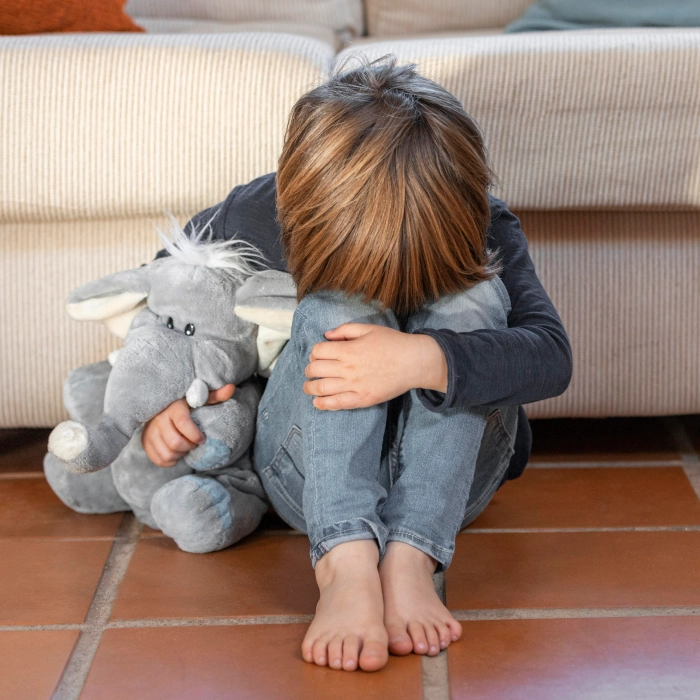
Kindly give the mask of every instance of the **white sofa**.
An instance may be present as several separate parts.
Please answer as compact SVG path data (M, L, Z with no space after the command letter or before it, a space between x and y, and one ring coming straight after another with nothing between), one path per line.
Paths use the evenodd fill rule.
M570 389L561 397L527 407L531 417L675 414L700 411L700 30L631 30L503 35L499 30L527 7L528 0L409 2L392 0L297 0L287 3L222 0L131 0L126 9L149 33L0 37L0 401L0 426L49 426L62 419L61 383L69 368L105 357L118 342L100 325L72 322L63 311L63 299L74 285L149 260L159 247L154 229L167 209L182 219L221 200L233 186L275 169L288 112L298 96L328 76L334 65L358 50L374 58L391 52L454 92L482 126L499 181L496 191L521 218L539 274L569 329L576 367Z

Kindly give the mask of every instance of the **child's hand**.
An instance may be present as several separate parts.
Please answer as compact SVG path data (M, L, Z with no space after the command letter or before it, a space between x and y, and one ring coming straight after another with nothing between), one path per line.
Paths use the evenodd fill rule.
M180 399L169 406L145 424L142 436L142 444L147 455L154 464L161 467L172 467L184 456L193 449L205 441L205 437L201 432L190 416L190 409L185 399ZM208 405L219 403L228 400L233 394L236 388L231 383L209 393Z
M304 382L304 392L315 397L313 404L316 408L330 410L349 409L372 406L389 400L414 388L422 388L445 392L447 388L447 366L443 351L435 340L427 335L405 333L378 325L347 323L325 333L330 342L321 342L313 346L305 372L306 376L314 380Z

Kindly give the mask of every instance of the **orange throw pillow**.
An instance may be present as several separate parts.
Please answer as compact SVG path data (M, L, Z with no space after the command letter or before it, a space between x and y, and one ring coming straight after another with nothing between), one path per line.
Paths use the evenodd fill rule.
M133 22L123 9L125 0L0 0L0 35L16 35L61 32L140 32L145 31Z

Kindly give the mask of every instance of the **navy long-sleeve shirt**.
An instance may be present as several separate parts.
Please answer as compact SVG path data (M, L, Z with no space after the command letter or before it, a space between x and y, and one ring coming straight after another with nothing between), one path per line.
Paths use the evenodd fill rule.
M487 233L487 246L496 253L501 267L500 276L509 294L512 308L508 318L508 329L485 329L460 333L446 329L440 330L424 329L419 332L428 334L438 342L446 357L448 374L447 393L419 391L422 402L434 412L456 407L521 405L559 395L568 387L572 371L572 358L570 344L562 322L536 274L519 221L500 200L491 197L491 221ZM250 242L262 253L269 268L287 271L276 213L276 190L275 173L270 173L233 189L223 202L196 215L192 223L199 226L210 220L214 238L222 240L236 238Z

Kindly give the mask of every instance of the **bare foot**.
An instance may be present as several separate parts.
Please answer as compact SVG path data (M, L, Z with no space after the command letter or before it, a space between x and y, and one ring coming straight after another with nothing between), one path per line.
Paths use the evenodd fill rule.
M432 577L435 567L435 561L423 552L403 542L392 541L387 544L386 553L379 567L385 606L384 620L389 638L389 651L397 656L412 653L434 656L461 637L462 631L461 625L452 616L440 600L433 587Z
M302 654L305 661L332 668L351 671L360 668L366 671L376 671L384 667L388 660L388 641L383 622L383 603L381 585L377 567L378 550L374 540L357 540L338 545L317 562L315 572L320 591L320 597L315 616L302 644Z

